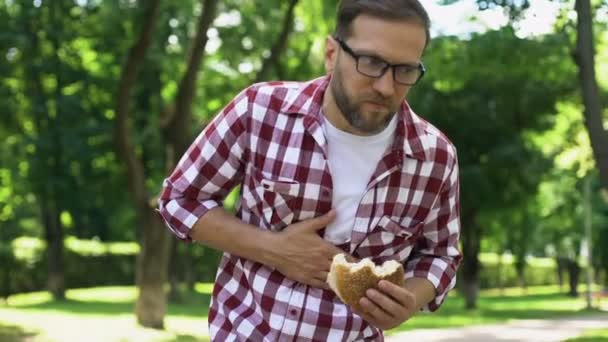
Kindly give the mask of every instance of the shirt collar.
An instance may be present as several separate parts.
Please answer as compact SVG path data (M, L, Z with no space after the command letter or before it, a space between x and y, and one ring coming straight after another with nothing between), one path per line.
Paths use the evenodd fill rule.
M282 113L307 115L310 115L317 119L320 119L319 114L320 116L325 91L328 87L330 76L324 76L307 82L301 83L297 90L288 93L287 97L284 101L281 110Z

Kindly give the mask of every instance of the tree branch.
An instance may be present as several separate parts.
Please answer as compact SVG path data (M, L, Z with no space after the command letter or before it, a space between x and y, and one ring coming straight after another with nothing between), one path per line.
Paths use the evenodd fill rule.
M203 11L199 19L193 45L190 54L187 67L184 75L180 82L174 105L174 112L169 123L166 127L165 131L165 135L168 139L168 143L172 145L175 151L174 155L181 155L184 153L191 142L191 119L192 103L195 97L197 76L203 59L206 45L208 41L207 32L214 20L217 10L218 0L201 0Z
M147 197L145 189L145 179L143 163L136 155L130 136L129 118L128 118L130 103L130 94L135 82L137 74L138 66L142 64L146 52L150 44L155 25L158 19L160 10L160 0L151 0L145 14L145 18L143 26L137 41L131 48L122 69L118 90L116 94L114 140L115 145L118 156L125 162L127 169L129 187L136 204L139 206L147 202Z
M602 109L599 92L599 88L595 76L595 63L594 59L593 18L591 7L590 0L576 0L575 7L577 14L577 42L575 56L575 61L578 66L579 72L579 81L581 86L584 108L585 124L587 128L595 158L600 171L600 179L604 188L608 190L608 131L603 127Z
M260 82L266 79L271 69L278 67L280 57L287 45L288 39L293 27L295 5L296 6L299 0L290 0L288 9L284 18L281 32L271 49L269 57L264 60L262 67L255 77L255 83Z

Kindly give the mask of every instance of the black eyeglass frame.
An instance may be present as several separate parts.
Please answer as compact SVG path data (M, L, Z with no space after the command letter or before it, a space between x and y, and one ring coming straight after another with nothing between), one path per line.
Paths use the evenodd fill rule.
M341 48L355 59L356 64L356 68L358 72L365 76L375 78L379 78L383 76L390 67L392 70L393 76L393 80L398 83L404 85L412 86L418 83L425 73L426 69L423 63L421 63L416 66L420 72L420 73L416 80L412 83L406 83L398 81L396 77L396 67L405 67L410 68L414 67L410 64L392 64L387 62L381 58L376 56L372 56L363 54L359 54L352 50L341 38L333 37L335 41L339 44ZM359 59L362 57L367 57L375 59L385 64L381 71L380 75L372 75L361 71L359 67Z

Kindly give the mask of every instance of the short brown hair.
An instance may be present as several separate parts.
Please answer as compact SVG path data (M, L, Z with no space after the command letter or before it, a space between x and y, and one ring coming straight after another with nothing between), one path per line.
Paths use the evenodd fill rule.
M345 40L351 35L351 24L357 16L364 14L384 19L393 20L405 20L403 21L413 20L419 23L424 27L426 35L426 42L425 47L430 41L430 19L425 9L418 0L340 0L338 5L335 37Z

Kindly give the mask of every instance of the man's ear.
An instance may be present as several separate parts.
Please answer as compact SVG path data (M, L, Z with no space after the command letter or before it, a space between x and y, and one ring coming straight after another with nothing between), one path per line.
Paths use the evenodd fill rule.
M335 39L331 36L327 36L326 41L324 60L326 72L326 74L332 74L335 68L337 62L337 58L339 47Z

